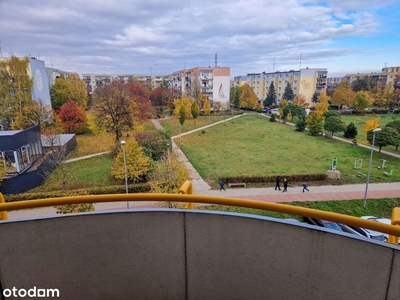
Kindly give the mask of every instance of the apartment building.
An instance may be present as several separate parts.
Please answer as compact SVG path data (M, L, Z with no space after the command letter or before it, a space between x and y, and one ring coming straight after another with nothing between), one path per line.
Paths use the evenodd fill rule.
M326 89L327 83L327 74L328 72L326 68L304 68L306 69L293 70L282 72L278 71L269 73L261 72L263 73L255 73L247 74L246 79L246 83L252 87L260 102L265 99L268 93L269 87L272 81L275 87L277 96L276 100L277 104L282 97L287 84L288 82L291 86L295 95L303 94L308 104L312 106L312 98L315 92L317 94ZM243 83L243 76L234 77L235 85L240 86L240 83Z
M116 80L120 81L124 83L128 82L130 80L136 80L153 89L159 87L163 81L170 82L170 75L162 74L82 74L82 78L86 83L88 92L91 93L99 86L110 83L111 81Z
M196 67L196 68L180 70L172 73L171 78L171 85L175 88L179 89L183 95L191 94L195 89L199 88L203 94L207 97L212 108L215 102L220 102L222 109L227 108L229 103L230 93L230 67Z
M375 83L377 83L382 86L391 83L394 85L400 83L400 66L395 66L397 67L388 67L382 68L382 72L361 73L353 74L346 74L344 78L350 82L351 83L356 80L361 78L368 77L372 78Z
M61 77L62 75L64 78L68 78L71 75L75 73L71 72L68 72L53 68L50 68L46 67L46 72L47 74L49 87L50 87L54 84L56 79Z

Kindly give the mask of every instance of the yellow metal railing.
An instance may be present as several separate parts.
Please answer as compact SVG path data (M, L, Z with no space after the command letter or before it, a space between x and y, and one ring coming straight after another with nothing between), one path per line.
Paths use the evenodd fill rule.
M265 202L261 201L212 196L193 195L192 185L190 181L186 181L182 187L178 194L115 194L103 195L75 196L24 201L4 203L0 203L0 209L2 220L7 220L7 215L4 216L8 211L31 208L71 204L88 203L117 202L138 201L170 201L187 203L186 208L193 207L193 203L215 204L260 209L301 216L306 216L365 228L389 234L389 242L397 245L398 239L400 235L400 208L394 208L391 223L391 225L380 223L342 214L328 212L276 203Z
M1 211L0 209L0 220L8 220L8 215L7 211ZM5 201L4 197L2 193L0 193L0 205L4 203L5 203Z

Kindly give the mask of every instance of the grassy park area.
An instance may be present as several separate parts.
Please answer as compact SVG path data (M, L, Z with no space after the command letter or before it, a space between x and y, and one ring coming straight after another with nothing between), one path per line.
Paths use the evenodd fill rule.
M312 136L307 132L297 132L294 127L276 122L269 122L269 118L259 115L248 115L206 129L204 135L201 131L182 137L182 143L181 148L189 160L205 180L216 181L220 176L235 175L251 175L270 174L283 175L306 173L324 173L331 168L332 159L337 156L338 160L337 170L341 171L341 183L360 183L366 181L356 176L359 171L366 172L368 167L370 150L360 147L353 147L349 144L319 136ZM400 163L399 159L375 153L372 164L371 173L371 182L400 181L400 173L395 171L392 177L388 177L378 168L382 163L380 159L387 159L386 167L393 167L399 171ZM363 159L362 169L358 170L354 169L355 160Z

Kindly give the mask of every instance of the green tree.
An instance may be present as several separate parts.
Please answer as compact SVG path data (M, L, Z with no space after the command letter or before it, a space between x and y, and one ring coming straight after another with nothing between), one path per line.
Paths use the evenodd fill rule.
M293 117L297 116L300 117L305 115L304 107L300 105L294 104L288 104L283 110L283 115L285 116L290 113Z
M86 110L88 103L88 96L86 87L86 83L81 79L80 80L79 74L71 74L66 80L63 75L56 79L54 85L51 87L50 92L53 109L58 110L62 105L66 103L71 99Z
M352 122L348 124L344 133L344 137L347 138L352 138L352 139L356 138L356 137L358 133L357 127Z
M182 126L183 125L186 119L186 110L184 106L182 105L181 104L180 109L178 114L179 122Z
M185 96L175 101L175 105L174 114L177 116L184 114L185 116L185 118L191 116L191 109L192 103L189 98L190 97Z
M325 119L324 128L326 130L330 132L331 132L333 138L334 133L337 132L344 132L346 129L346 127L344 123L340 118L341 117L334 116L330 116Z
M367 108L370 106L370 102L369 97L367 92L363 91L358 91L355 96L352 107L356 109L358 112L362 112Z
M230 89L230 101L234 106L235 107L239 107L240 105L240 101L241 89L237 86L235 86Z
M340 117L340 113L337 111L332 110L328 110L329 111L325 111L323 114L323 115L325 119L332 116L339 117Z
M200 114L200 108L198 104L198 101L196 100L194 100L191 107L191 114L194 120L194 124L196 124L196 120L197 118Z
M315 105L318 101L318 96L317 92L314 92L313 96L312 97L312 101L314 104Z
M284 90L284 92L282 96L282 98L287 100L289 103L292 102L295 96L295 95L291 86L289 82L288 81Z
M385 127L389 127L393 128L397 131L394 137L393 138L392 145L396 147L396 151L397 151L400 144L400 120L397 120L387 123Z
M311 135L317 135L321 133L324 126L324 119L323 115L319 113L314 111L308 115L306 119L307 127Z
M273 80L271 81L266 98L263 103L264 107L266 107L276 103L276 91Z
M362 76L364 77L359 77L351 83L351 88L354 92L365 91L369 91L373 89L375 85L376 84L372 78L373 77L366 76Z
M375 140L374 145L379 148L379 154L381 151L382 147L384 147L389 145L393 145L393 139L396 134L396 130L394 128L385 126L381 131L375 133ZM367 138L368 142L372 145L373 137L373 131L371 130L367 132Z
M110 84L97 87L94 93L93 102L94 100L94 115L96 116L96 120L100 127L106 128L106 130L114 133L117 142L122 135L122 132L131 128L134 126L134 111L133 107L135 103L124 91L122 83L113 80Z
M205 99L203 106L203 110L205 115L207 116L210 115L211 111L211 109L210 104L208 99Z
M142 131L134 133L134 137L143 150L143 154L155 161L160 160L164 156L168 149L167 143L170 142L170 138L168 134L164 131L159 130L157 131Z
M254 91L248 84L244 84L244 85L240 87L241 92L240 95L240 106L243 106L249 108L255 108L257 104L257 96Z
M295 124L296 130L301 132L305 130L307 126L306 118L305 115L301 115L303 116L300 116L297 120Z
M128 140L127 139L125 147L126 163L127 177L128 181L134 183L139 182L143 180L147 174L150 168L150 158L144 155L143 149L137 142L134 138L132 138ZM124 160L122 148L120 148L116 157L113 165L111 170L111 174L115 179L120 180L125 180Z

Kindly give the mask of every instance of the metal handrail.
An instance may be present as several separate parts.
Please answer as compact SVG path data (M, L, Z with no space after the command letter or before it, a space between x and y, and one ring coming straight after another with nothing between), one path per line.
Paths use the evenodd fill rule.
M181 188L182 194L161 194L157 193L145 194L118 194L98 195L74 196L14 202L4 203L0 203L0 212L30 208L87 203L119 202L136 201L156 201L154 202L167 201L193 203L215 204L229 206L234 206L252 208L278 212L301 216L306 216L365 228L389 234L388 242L397 245L400 234L400 208L394 208L392 218L392 225L385 224L359 218L336 213L322 211L308 208L292 206L291 205L251 200L225 197L196 195L190 194L192 191L192 184L188 180ZM8 218L1 218L5 220Z

